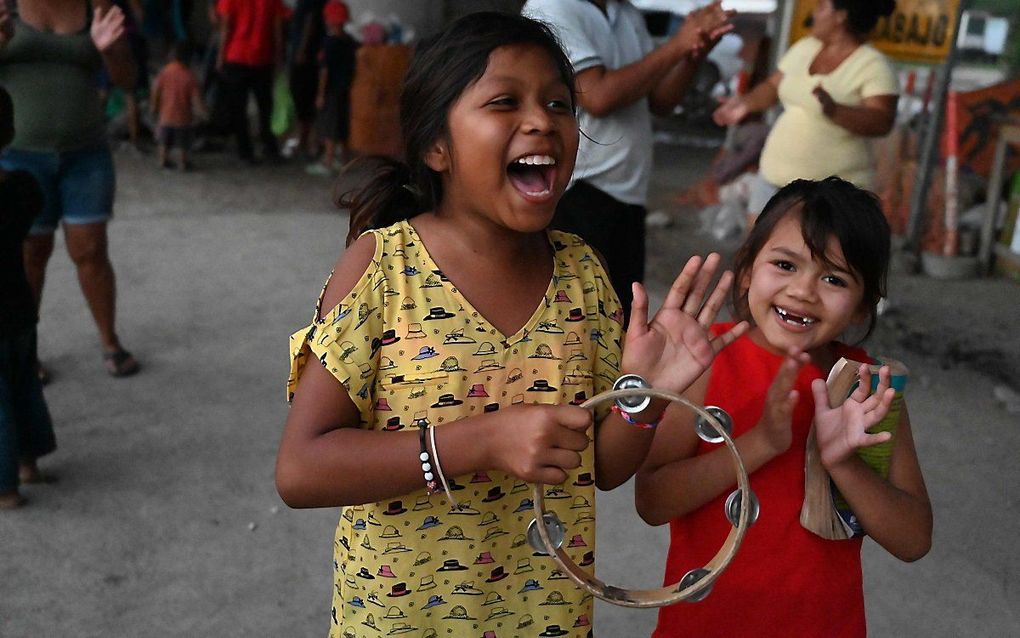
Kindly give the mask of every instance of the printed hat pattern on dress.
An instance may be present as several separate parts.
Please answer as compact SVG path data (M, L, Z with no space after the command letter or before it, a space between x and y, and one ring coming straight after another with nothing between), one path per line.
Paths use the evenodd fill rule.
M568 547L587 547L587 545L583 538L581 534L573 535L573 536L569 542Z
M436 570L437 572L456 571L460 571L469 569L465 566L461 565L457 559L448 559L444 561L442 566Z
M447 603L441 595L430 595L427 602L422 608L427 609L437 606L442 605Z
M401 619L407 617L404 613L399 607L395 606L390 606L387 611L383 618L390 619Z
M425 321L452 318L455 314L446 311L444 307L440 306L430 308L429 314L422 319Z
M519 558L515 569L514 574L518 574L525 573L533 571L534 568L532 567L530 558Z
M382 429L385 431L398 431L404 428L406 426L400 422L400 416L395 416L388 419L386 425Z
M429 515L424 518L420 526L416 528L416 531L426 530L437 526L441 524L441 523L438 517L433 515Z
M291 345L309 343L293 371L325 355L326 367L367 410L361 427L384 431L390 417L400 416L390 427L403 426L400 432L431 422L440 425L483 413L485 409L507 409L515 402L564 405L580 392L587 398L607 389L615 373L601 357L618 352L620 328L598 311L598 294L581 294L602 271L595 261L583 272L576 260L589 250L571 236L549 231L565 247L556 255L557 280L526 326L506 338L467 304L453 284L443 282L423 245L405 221L386 230L370 231L383 240L382 257L370 264L365 283L343 302L351 311L345 322L329 324L338 314L332 311L315 335L329 333L329 340L306 342L304 330ZM441 496L434 502L422 484L388 500L344 509L336 537L334 615L339 629L362 627L370 607L376 631L354 630L356 635L405 635L417 638L455 636L535 636L554 624L575 634L590 627L571 628L581 614L591 618L591 596L562 606L546 605L533 619L529 613L557 589L565 595L568 581L542 558L535 559L523 531L534 514L530 511L511 512L530 491L530 486L501 472L489 472L488 481L470 484L473 474L457 477L451 489L468 490L461 502L473 500L473 508L447 513L450 504ZM582 465L546 504L565 521L593 513L594 493L589 450ZM566 321L571 308L595 307L596 315L577 325ZM370 317L359 331L351 332L363 302ZM516 595L530 577L545 592ZM470 585L450 596L459 580L440 570L444 564ZM430 272L442 283L442 288L418 289ZM571 528L566 540L579 533L584 540L595 533L587 526ZM342 366L337 356L352 345L357 348ZM463 613L451 613L458 596L474 604L462 604ZM556 291L562 291L572 302L552 303ZM387 612L397 601L406 619ZM375 580L356 577L363 566ZM604 345L587 337L596 328ZM607 301L603 312L613 314L617 305ZM376 575L385 564L393 575ZM369 378L358 382L368 363ZM408 299L416 308L399 309ZM420 274L399 275L407 267ZM608 285L598 284L595 291L609 291ZM363 608L350 604L356 594ZM383 328L395 330L383 340ZM577 558L589 548L576 547ZM291 386L301 376L291 373ZM360 518L360 531L351 529ZM402 251L397 261L388 257Z
M387 631L387 635L396 635L408 633L416 630L418 628L403 622L396 622L392 627L388 633Z
M534 591L543 589L536 579L528 579L524 585L518 593L525 593L530 591Z
M559 624L551 624L553 625L548 625L544 631L537 635L541 638L544 638L562 636L566 635L570 632L562 629Z
M401 597L410 594L411 592L407 587L406 582L401 582L392 586L389 594L386 595L389 597Z
M553 392L557 391L557 388L550 386L548 380L542 379L537 379L532 386L527 389L527 391L532 392Z
M474 383L471 387L467 395L469 398L484 397L489 397L489 395L485 389L484 384L480 383Z
M424 331L421 323L413 322L408 324L408 328L407 333L405 338L410 339L419 339L426 338L427 336Z
M428 575L421 577L420 582L418 587L418 591L433 589L437 586L433 575Z
M477 618L469 616L468 612L464 606L458 605L450 609L449 615L445 616L444 619L469 620L476 620Z
M438 356L438 353L433 346L422 346L419 351L417 355L411 358L413 360L422 360Z
M481 596L484 592L474 586L474 581L464 581L455 586L453 590L453 594L472 596Z
M511 615L515 613L508 610L504 607L496 607L491 609L486 621L494 619Z
M396 578L396 575L394 574L390 565L381 565L376 575L381 577L392 578Z
M486 597L485 601L481 605L486 606L504 602L503 597L499 593L495 591L491 591Z
M437 402L432 404L430 407L435 408L451 407L463 404L463 401L455 398L454 394L441 394L439 397Z

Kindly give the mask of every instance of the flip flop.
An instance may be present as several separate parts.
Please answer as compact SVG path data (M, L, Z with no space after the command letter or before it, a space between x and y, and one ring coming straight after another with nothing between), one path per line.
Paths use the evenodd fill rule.
M122 348L118 348L117 350L103 353L103 361L108 373L114 377L125 377L133 375L139 371L140 366L131 353Z

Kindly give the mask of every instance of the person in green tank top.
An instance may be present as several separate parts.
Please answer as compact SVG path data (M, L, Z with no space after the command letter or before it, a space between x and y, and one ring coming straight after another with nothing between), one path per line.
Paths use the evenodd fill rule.
M0 159L4 170L28 170L40 184L44 193L44 206L24 244L26 270L37 304L41 298L46 266L53 250L55 229L62 225L69 254L77 269L79 281L98 328L105 367L112 376L125 376L138 370L138 362L122 346L115 330L115 279L107 248L107 223L112 216L115 184L113 160L106 140L104 119L96 84L97 72L104 67L115 84L129 90L134 86L137 72L124 36L124 14L108 0L5 0L0 7L0 83L11 93L15 108L15 137ZM40 365L40 379L48 376Z

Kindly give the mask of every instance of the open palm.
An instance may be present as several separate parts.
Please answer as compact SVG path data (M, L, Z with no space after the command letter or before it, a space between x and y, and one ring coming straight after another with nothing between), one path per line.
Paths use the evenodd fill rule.
M649 322L647 294L641 284L635 284L631 318L624 345L623 356L623 370L643 377L654 387L679 393L683 391L708 369L717 353L747 331L747 322L740 322L721 335L713 337L710 330L732 284L732 274L726 271L706 299L711 281L720 261L719 255L714 253L703 261L700 257L692 257L675 280L662 305Z
M97 7L94 12L94 16L91 24L90 33L93 43L100 52L105 52L120 39L124 32L124 15L121 9L115 5L106 10Z
M889 411L895 391L890 388L890 372L887 366L881 367L879 384L874 393L870 393L870 374L866 366L862 365L859 371L859 383L857 389L840 406L830 407L826 384L821 378L813 381L811 385L815 400L815 429L823 466L830 468L850 458L858 449L873 446L888 441L892 435L888 431L871 434L866 431L881 421Z

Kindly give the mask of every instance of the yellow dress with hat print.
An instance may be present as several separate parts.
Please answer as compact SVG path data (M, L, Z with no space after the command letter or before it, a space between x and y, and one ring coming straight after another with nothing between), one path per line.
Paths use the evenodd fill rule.
M555 253L554 274L542 302L518 334L503 336L478 313L436 266L410 222L404 221L375 231L376 251L370 266L354 288L336 307L323 311L320 296L312 324L291 336L290 398L304 366L315 359L342 383L361 412L361 428L392 432L432 424L441 429L443 424L522 403L577 404L611 387L619 373L622 309L596 253L576 235L547 231ZM341 638L406 635L418 638L460 636L492 638L589 635L593 598L573 585L550 557L535 553L524 536L533 514L530 484L496 471L448 478L456 498L465 508L454 512L442 491L430 496L425 488L381 502L343 508L334 543L335 582L330 636ZM591 569L595 559L594 452L590 445L564 485L546 487L546 506L566 524L565 549L577 563Z

